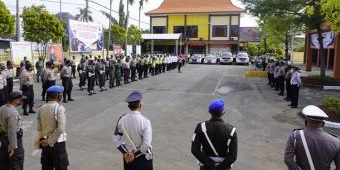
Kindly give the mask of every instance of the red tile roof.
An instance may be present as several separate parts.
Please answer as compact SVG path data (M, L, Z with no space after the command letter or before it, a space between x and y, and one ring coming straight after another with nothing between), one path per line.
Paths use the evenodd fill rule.
M230 0L164 0L162 4L156 9L150 11L146 13L146 15L150 15L169 14L177 14L196 13L238 13L245 12L245 10L237 7L232 4Z

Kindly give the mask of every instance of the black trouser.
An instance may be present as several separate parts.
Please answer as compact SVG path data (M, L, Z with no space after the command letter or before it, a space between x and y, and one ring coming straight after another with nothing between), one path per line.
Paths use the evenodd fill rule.
M275 90L279 90L279 78L277 77L278 78L274 78L274 84Z
M7 82L8 94L12 92L13 90L13 77L9 77L11 78L7 78Z
M131 67L131 81L137 81L135 80L136 76L136 67Z
M116 78L116 86L120 86L121 85L121 81L120 83L121 80L121 77L120 76L116 77L118 76L114 77Z
M95 84L98 85L99 85L99 80L100 76L99 73L96 72L95 75Z
M84 86L85 86L86 78L86 74L84 71L83 73L79 73L79 86L80 88Z
M284 94L284 88L285 80L285 76L279 76L278 80L279 78L279 85L280 93L283 94Z
M138 71L138 75L139 79L142 79L143 77L144 69L144 65L140 65Z
M41 158L42 170L67 170L69 165L68 155L66 150L66 146L65 142L60 142L62 143L57 143L52 147L49 146L45 147L42 148Z
M129 80L130 69L129 68L125 68L123 69L124 75L124 82L125 84L129 82L128 78Z
M109 80L109 67L105 67L106 72L105 70L105 76L106 80Z
M296 107L298 106L299 90L299 85L291 85L291 106L295 106Z
M89 77L88 78L88 88L87 89L89 93L92 91L94 91L95 77L93 76Z
M4 90L2 89L0 89L0 107L6 104L5 95L4 94Z
M268 84L271 85L271 74L269 73L267 73L268 80Z
M155 67L150 67L151 76L154 76L155 74Z
M148 73L149 65L147 64L145 65L144 66L144 78L147 78L148 77Z
M290 79L286 79L286 92L287 90L286 94L287 92L286 99L287 100L291 100L291 88Z
M7 86L3 86L4 96L6 103L8 100L8 94L9 96L8 90L8 86L6 85Z
M46 92L48 88L55 85L56 84L56 80L47 80L45 83L45 92ZM47 93L46 100L47 102L49 97ZM45 94L44 95L45 97Z
M73 78L76 78L75 74L76 72L76 66L72 66L71 68L72 72L71 75L72 73Z
M46 87L46 81L42 81L42 94L41 95L43 99L45 97L47 88Z
M99 86L101 89L104 88L105 88L106 79L106 75L107 74L104 73L100 74L99 79L100 77L99 81L100 79Z
M12 157L9 157L8 152L8 147L9 143L8 138L6 135L2 134L0 134L0 144L1 142L0 151L0 170L23 170L24 160L24 150L22 140L22 129L21 131L17 132L17 146L18 148L14 150L14 153Z
M110 88L115 87L114 82L115 84L115 75L111 73L109 73L109 86Z
M64 88L63 95L63 99L65 100L73 98L71 96L71 94L73 86L73 84L71 78L65 77L63 77L62 80L62 84ZM65 97L67 96L68 98Z
M33 109L34 97L33 85L23 85L22 90L22 94L26 96L27 98L23 100L23 107L22 107L24 111L25 112L27 108L28 105L31 111Z
M166 64L164 64L166 63L162 64L163 68L163 72L167 71L166 70Z
M39 77L42 81L41 70L42 69L36 71L38 72L36 74L37 82L39 82Z
M275 85L274 79L274 75L270 73L271 85L271 87L274 87Z
M178 72L181 72L182 63L180 62L178 62Z
M135 158L133 162L128 164L123 160L124 162L124 170L153 170L153 164L152 160L146 160L145 156L143 155L140 156L136 158Z

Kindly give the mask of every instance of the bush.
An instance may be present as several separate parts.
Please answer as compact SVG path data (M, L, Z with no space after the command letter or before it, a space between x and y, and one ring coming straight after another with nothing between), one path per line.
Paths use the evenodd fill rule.
M327 109L336 111L340 111L340 99L338 98L331 97L327 97L322 101L322 105L326 107Z
M302 78L302 82L305 84L316 85L340 85L340 82L336 79L333 77L328 76L322 77L319 75L313 75L306 77Z

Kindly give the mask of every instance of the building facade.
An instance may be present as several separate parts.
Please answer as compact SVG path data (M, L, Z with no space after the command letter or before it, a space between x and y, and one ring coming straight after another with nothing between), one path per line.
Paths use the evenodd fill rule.
M182 34L181 51L186 54L199 53L212 53L216 54L225 51L237 51L239 47L240 21L240 17L244 10L235 6L228 0L212 0L208 1L196 0L164 0L160 7L146 13L146 15L150 16L150 32L156 34L169 34L180 33ZM155 51L171 52L172 47L174 42L159 41L154 43Z

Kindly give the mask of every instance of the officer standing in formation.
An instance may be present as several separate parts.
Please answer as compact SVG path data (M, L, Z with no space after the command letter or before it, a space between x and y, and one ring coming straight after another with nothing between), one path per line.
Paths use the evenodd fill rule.
M3 78L2 77L2 81L4 96L4 103L6 103L8 99L8 93L7 78L7 71L6 67L4 63L0 63L0 74L1 74Z
M33 76L31 72L32 71L32 67L31 63L27 62L25 65L25 69L21 72L20 77L20 88L22 91L23 95L27 97L28 98L24 99L23 106L23 115L30 115L27 113L37 113L33 110L34 102L34 95L33 82L34 84ZM28 105L29 107L29 112L26 111Z
M76 78L75 74L76 72L76 65L77 67L76 62L75 56L72 56L71 64L72 72L72 78Z
M71 65L72 64L70 60L66 60L65 65L62 69L60 73L60 76L62 80L62 84L64 88L63 97L63 101L64 103L68 103L68 101L74 101L74 99L72 99L71 94L73 86L71 74L72 74ZM68 98L65 97L67 96Z
M335 165L335 169L340 169L340 140L324 131L322 128L324 124L323 119L328 118L324 111L317 107L312 105L308 105L301 111L305 116L305 128L300 130L294 130L289 133L284 156L284 161L287 166L289 170L327 170L331 169L331 164L334 160Z
M42 57L39 57L39 59L36 63L35 65L37 73L36 72L36 76L37 82L41 81L39 80L41 77L41 72L44 67L44 65Z
M223 121L222 117L225 113L224 108L224 102L222 99L218 99L211 102L208 109L211 115L211 119L198 124L195 130L192 141L191 151L194 156L198 159L201 164L200 170L227 170L231 169L232 165L237 159L237 146L238 146L236 129L232 125L228 124Z
M66 123L66 119L65 108L61 105L59 103L63 97L63 93L64 89L62 86L51 86L47 91L49 97L48 102L39 108L37 118L37 124L38 138L35 142L35 147L39 146L42 150L41 157L42 170L66 170L69 165L68 155L66 149L66 141L67 135L65 131Z
M13 63L11 61L7 61L7 67L6 72L7 70L7 75L6 82L7 80L8 93L11 93L13 90L13 81L14 77L13 68Z
M48 88L55 85L56 83L56 75L54 69L54 65L53 61L48 61L47 63L47 67L44 72L43 79L45 82L45 92L46 92ZM45 99L45 96L42 98ZM48 97L47 95L47 97L46 100Z
M82 91L85 87L86 79L87 76L86 75L86 66L87 68L86 62L84 58L81 58L80 62L77 67L77 70L79 74L79 86Z
M4 87L4 82L5 76L0 73L0 106L2 106L6 104L5 94Z
M116 146L123 155L124 165L124 170L153 170L152 155L151 147L152 137L152 129L150 121L145 117L141 113L142 108L141 101L142 97L141 93L137 92L133 92L125 100L128 104L130 112L120 117L117 123L115 132L114 133L113 140Z
M95 70L96 70L94 61L91 59L90 59L86 69L87 72L87 76L88 88L87 88L89 95L96 94L94 91L95 79Z
M130 68L130 61L128 57L127 59L126 57L125 62L122 63L123 72L123 76L124 84L131 83L129 82Z
M290 83L291 83L291 104L288 106L291 106L293 108L297 108L298 104L299 92L300 87L302 86L302 82L300 76L301 75L297 72L297 68L295 67L293 67L292 70L292 75Z
M22 99L26 98L19 92L13 92L9 94L8 99L9 99L7 104L0 107L0 170L23 170L24 158L24 151L22 139L23 134L22 127L22 121L19 113L16 108L22 104Z

